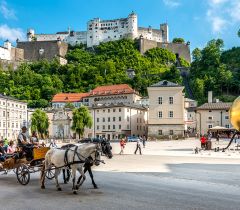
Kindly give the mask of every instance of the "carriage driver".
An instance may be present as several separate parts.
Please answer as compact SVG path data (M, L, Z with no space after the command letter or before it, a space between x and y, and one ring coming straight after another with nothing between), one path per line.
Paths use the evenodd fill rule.
M30 144L29 137L28 139L27 132L27 128L28 127L24 126L23 125L22 130L18 136L18 140L17 138L18 142L18 146L21 147L22 147L27 144Z

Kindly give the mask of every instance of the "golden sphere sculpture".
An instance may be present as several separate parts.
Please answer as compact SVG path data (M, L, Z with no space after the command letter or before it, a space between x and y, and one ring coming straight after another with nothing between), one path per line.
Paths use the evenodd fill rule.
M240 96L237 98L236 98L231 107L230 112L230 119L231 123L236 130L239 131L240 131Z

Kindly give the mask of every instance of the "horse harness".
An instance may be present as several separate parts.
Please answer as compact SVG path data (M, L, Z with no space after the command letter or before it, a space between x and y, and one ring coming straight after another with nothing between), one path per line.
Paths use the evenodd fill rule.
M91 163L92 159L91 161L92 157L91 159L91 154L95 152L95 158L94 162L101 162L101 160L97 159L97 157L99 154L99 153L98 149L97 149L91 153L89 157L85 157L78 152L77 153L78 146L77 146L76 146L73 151L72 149L71 148L67 148L65 152L64 157L65 167L71 168L71 165L76 164L87 163ZM74 153L72 161L71 162L68 158L68 152L71 151L75 152ZM79 160L77 162L75 159L76 155L77 156Z

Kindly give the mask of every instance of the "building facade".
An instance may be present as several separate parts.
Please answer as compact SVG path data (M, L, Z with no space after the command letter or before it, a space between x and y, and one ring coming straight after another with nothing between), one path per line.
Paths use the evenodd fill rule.
M68 103L72 104L75 108L78 108L83 105L85 106L89 106L89 97L88 99L89 93L59 93L55 95L52 100L52 108L58 109L60 108L64 108Z
M93 128L93 135L100 138L113 139L119 139L124 136L138 136L147 135L147 108L140 106L131 104L118 103L120 104L113 104L93 106L91 109L92 111L94 121Z
M92 20L88 21L87 26L87 31L83 31L77 32L68 30L63 32L58 32L55 34L35 34L35 31L33 29L29 29L27 33L27 37L28 41L53 41L59 39L67 43L72 45L81 44L85 44L89 47L95 46L100 44L101 42L105 42L117 40L124 38L129 38L133 39L142 37L146 39L152 40L158 42L169 42L168 31L168 24L161 24L159 29L153 29L150 27L146 28L138 27L138 18L136 14L132 12L128 17L124 18L109 20L102 20L99 18L95 18Z
M72 111L64 108L66 104L71 103L77 108L83 105L88 107L93 120L93 126L89 129L85 129L84 137L98 137L110 139L117 139L123 136L135 135L134 136L147 135L147 109L144 105L140 105L138 102L141 98L138 92L134 90L127 84L121 84L119 85L110 85L97 87L88 93L62 93L54 95L52 102L52 110L48 113L51 124L49 130L50 136L56 138L65 137L63 138L78 137L71 131L72 115Z
M166 81L160 81L160 82L149 87L148 86L149 103L149 107L148 130L148 137L163 138L171 136L183 137L185 132L185 122L184 99L184 95L183 91L184 87L174 83Z
M0 95L0 135L1 139L7 138L9 140L16 140L18 135L21 130L21 128L23 125L27 126L28 124L28 116L27 103L21 101L14 98L3 95Z

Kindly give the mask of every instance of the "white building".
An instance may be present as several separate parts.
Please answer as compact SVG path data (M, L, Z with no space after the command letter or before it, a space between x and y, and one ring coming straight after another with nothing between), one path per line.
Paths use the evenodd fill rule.
M32 40L38 41L57 40L61 40L72 45L81 44L86 44L88 48L93 46L98 45L102 42L105 42L117 40L124 38L129 38L133 39L142 37L142 38L159 42L169 42L168 28L168 24L161 24L159 29L153 29L150 27L146 28L138 27L138 16L134 13L130 13L127 18L123 18L110 20L102 20L99 18L95 18L92 20L88 21L87 26L87 31L82 31L78 32L70 31L70 30L62 32L58 32L55 34L35 34L34 29L29 29L27 35L28 41L34 41Z
M93 134L89 136L95 136L101 138L114 139L118 139L124 136L138 136L147 135L147 110L145 107L131 104L118 103L120 104L113 104L97 106L91 107L94 121L93 128Z
M0 94L0 135L1 139L6 138L10 140L16 140L18 135L21 130L21 128L23 125L27 126L28 119L27 104L27 103L21 101L11 97L5 96Z
M149 87L148 86L149 104L149 108L148 131L148 136L158 138L162 138L170 136L174 136L183 137L185 129L185 123L184 100L184 95L183 91L184 87L174 83L167 81L160 81L160 82Z
M187 98L185 98L184 100L185 106L184 104L185 110L185 130L189 132L190 133L195 133L196 129L197 122L196 119L196 113L197 105L197 101Z
M213 92L209 91L208 96L208 103L206 103L202 105L197 108L196 116L197 120L197 130L199 134L207 134L208 130L213 127L218 126L229 128L232 128L231 121L230 123L229 111L231 107L232 103L227 103L221 102L218 100L215 101L217 102L213 102L212 97L212 93Z

